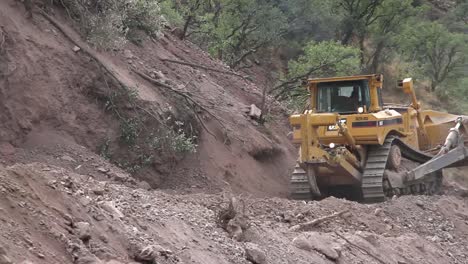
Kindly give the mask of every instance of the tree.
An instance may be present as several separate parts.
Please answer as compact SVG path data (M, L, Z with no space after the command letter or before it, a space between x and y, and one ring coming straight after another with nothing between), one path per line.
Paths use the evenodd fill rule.
M341 43L344 45L348 45L351 41L353 36L357 36L359 40L359 44L363 44L364 39L367 33L368 26L375 22L378 18L377 13L378 8L385 0L336 0L336 10L340 13L341 11L343 18L341 28L342 34Z
M417 16L423 8L412 6L413 0L385 0L379 7L375 14L376 20L369 28L369 43L367 48L368 52L365 66L368 72L373 73L377 73L380 65L383 60L385 60L384 56L391 54L390 50L395 44L394 38L398 35L410 18Z
M419 70L431 80L431 91L435 91L440 84L450 78L457 78L458 74L465 62L467 49L467 39L466 35L458 33L451 33L443 25L436 22L422 22L413 26L408 26L399 39L399 44L401 52L405 55L408 60L412 60L417 62Z
M221 9L217 18L217 23L213 23L212 27L209 31L211 35L210 50L212 54L223 60L233 67L237 67L240 63L244 62L247 57L255 53L260 49L273 44L279 40L284 33L287 25L285 17L281 10L267 0L258 0L254 1L248 0L223 0L221 4Z
M318 42L312 41L305 46L302 56L297 59L289 61L287 78L280 84L272 89L272 91L277 99L284 99L290 96L295 97L299 97L303 96L305 90L300 87L301 80L311 77L320 77L334 75L350 75L360 73L360 53L359 49L348 46L341 45L339 42L329 41Z

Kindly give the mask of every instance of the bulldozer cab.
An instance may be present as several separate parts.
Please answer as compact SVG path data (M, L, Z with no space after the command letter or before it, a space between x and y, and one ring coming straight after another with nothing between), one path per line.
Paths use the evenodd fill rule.
M342 114L348 114L357 113L360 106L366 109L370 108L370 98L368 82L364 80L358 80L360 81L320 83L317 86L317 112L319 113L330 112Z
M381 93L381 89L382 79L381 75L363 75L359 76L331 78L309 79L309 89L311 96L311 100L310 104L313 110L318 113L337 113L341 115L346 115L360 113L375 112L381 110L383 105Z

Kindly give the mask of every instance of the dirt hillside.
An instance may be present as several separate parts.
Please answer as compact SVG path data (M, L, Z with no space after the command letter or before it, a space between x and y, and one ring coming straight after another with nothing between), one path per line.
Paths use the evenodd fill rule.
M244 111L252 104L261 106L262 88L255 85L265 83L264 76L245 78L244 73L236 73L189 42L181 41L168 32L158 40L147 40L140 46L129 44L122 49L105 52L88 47L62 10L48 7L49 19L36 10L29 19L20 0L1 0L0 5L0 264L60 264L213 263L350 263L406 264L417 263L468 263L468 192L462 186L446 187L445 195L396 198L381 204L365 205L334 198L305 203L286 199L289 173L295 160L296 151L287 139L288 129L286 111L274 103L266 123L261 125ZM177 155L160 148L149 148L146 140L175 124L196 137L196 152ZM173 61L201 65L206 69L180 64Z
M210 58L203 52L190 43L179 41L169 33L154 43L149 40L140 47L129 44L121 50L107 53L93 50L94 54L128 86L137 91L138 103L160 115L196 125L196 117L190 115L191 110L183 107L185 101L137 76L131 69L135 69L157 78L161 81L191 94L217 117L204 114L205 129L199 129L197 152L171 163L169 158L159 159L155 156L146 168L136 173L140 179L144 179L154 187L174 189L196 189L213 191L225 188L261 195L285 196L288 173L294 162L295 151L286 138L288 131L285 114L273 109L272 121L262 127L245 114L245 110L252 104L260 105L262 92L251 82L234 75L219 73L163 61L167 59L177 60L229 71L226 66ZM74 52L75 45L58 29L39 14L35 14L32 19L26 19L21 3L12 1L2 1L0 23L5 41L2 46L2 69L0 106L3 110L0 119L0 138L3 143L22 148L45 148L56 143L68 144L75 143L95 151L107 141L111 142L110 154L115 161L124 159L130 154L118 142L120 125L118 118L104 107L109 99L105 96L117 90L101 68L82 51ZM87 46L61 16L59 9L54 17L83 48ZM153 126L149 120L145 125Z

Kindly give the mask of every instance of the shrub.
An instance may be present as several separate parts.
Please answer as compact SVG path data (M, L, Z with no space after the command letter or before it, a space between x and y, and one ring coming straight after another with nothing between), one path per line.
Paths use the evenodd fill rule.
M79 29L89 42L95 46L102 49L117 49L124 45L130 32L141 30L152 37L156 37L160 34L165 22L160 9L159 3L155 0L56 0L55 3L62 5L73 19L78 22Z

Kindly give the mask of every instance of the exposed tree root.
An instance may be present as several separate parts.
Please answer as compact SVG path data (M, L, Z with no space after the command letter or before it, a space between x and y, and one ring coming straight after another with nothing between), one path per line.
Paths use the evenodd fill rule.
M96 55L94 51L85 45L74 39L74 38L59 22L42 10L40 10L41 15L52 24L68 39L75 45L81 49L81 51L96 61L117 83L123 87L128 87L113 70L110 66L105 63ZM147 81L153 84L164 88L181 96L185 99L188 104L192 104L198 107L204 111L217 120L222 127L227 130L222 121L221 118L216 115L210 111L205 107L196 101L187 93L176 89L171 86L164 83L158 81L154 79L142 72L136 69L131 70ZM192 108L198 120L203 128L211 135L216 138L215 134L209 130L202 119L196 111L196 110Z

